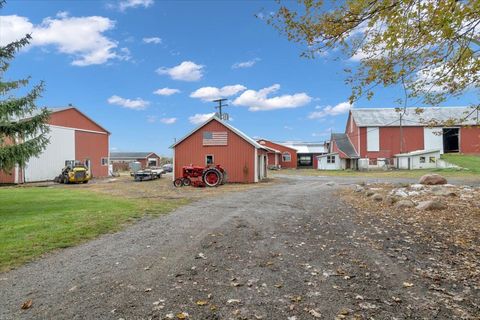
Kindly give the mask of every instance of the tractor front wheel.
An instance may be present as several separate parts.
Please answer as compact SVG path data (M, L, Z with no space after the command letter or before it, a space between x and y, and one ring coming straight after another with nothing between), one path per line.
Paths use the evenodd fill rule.
M205 184L210 187L215 187L219 185L221 183L222 179L222 174L219 170L214 168L210 168L210 169L205 170L202 176L202 179Z
M191 180L188 178L183 178L182 180L182 184L185 186L190 186L191 184Z
M173 183L175 187L182 187L183 185L183 178L178 178L176 179L175 179Z

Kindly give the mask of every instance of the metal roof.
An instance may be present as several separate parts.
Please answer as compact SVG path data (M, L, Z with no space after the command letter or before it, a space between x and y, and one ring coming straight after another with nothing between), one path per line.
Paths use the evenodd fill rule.
M407 157L411 156L428 154L433 153L437 153L441 151L438 149L432 149L430 150L420 150L412 151L407 153L397 154L393 155L396 157Z
M147 158L151 155L154 154L152 155L158 156L153 152L110 152L110 159L114 160L117 159L142 159Z
M417 114L416 112L417 108L407 108L405 114L402 119L402 126L424 126L433 120L441 122L457 119L456 125L471 125L480 124L479 119L480 111L476 111L471 107L424 107L422 113ZM400 114L393 108L361 108L357 109L351 109L351 113L358 127L377 126L399 126L400 122ZM460 119L467 117L466 121L461 122Z
M218 121L220 123L235 133L246 141L252 145L257 149L264 149L266 150L263 146L258 143L253 139L248 136L241 131L224 121L220 119L214 115L209 119L200 125L182 138L173 144L170 148L173 148L179 144L191 135L203 127L210 122L214 120Z
M334 141L338 149L344 153L347 157L352 158L357 158L359 157L348 137L347 134L341 133L332 133L332 135L331 140Z
M323 153L327 152L324 143L300 142L283 142L285 143L281 143L281 144L291 148L297 150L297 153Z

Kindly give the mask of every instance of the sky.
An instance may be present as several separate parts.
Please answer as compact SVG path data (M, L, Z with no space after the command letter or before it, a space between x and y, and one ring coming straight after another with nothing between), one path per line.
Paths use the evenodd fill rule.
M112 151L153 151L166 156L171 156L170 144L191 131L215 112L213 99L228 98L228 106L223 110L230 115L231 124L250 136L275 141L298 141L317 142L327 140L331 132L344 132L349 108L396 107L395 102L401 95L399 88L380 89L372 100L361 99L352 106L348 101L351 90L345 83L344 68L354 68L359 62L354 59L334 59L327 54L311 59L300 57L305 47L289 41L265 21L264 17L279 7L274 1L168 1L150 0L16 1L10 0L0 11L0 46L31 33L33 38L29 47L19 53L4 78L12 80L31 76L31 84L44 80L47 88L37 105L55 108L72 104L111 132L110 145ZM477 96L468 93L445 102L446 105L464 106L476 102Z

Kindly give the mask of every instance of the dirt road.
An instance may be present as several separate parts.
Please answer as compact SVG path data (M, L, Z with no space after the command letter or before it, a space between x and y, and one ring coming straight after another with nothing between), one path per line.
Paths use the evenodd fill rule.
M170 318L207 319L286 319L293 320L322 318L375 319L451 318L474 317L478 310L478 286L463 279L455 290L462 292L470 288L468 294L460 296L452 307L438 291L431 289L432 282L417 273L412 263L428 263L428 256L435 260L435 251L428 255L420 254L430 249L419 244L406 242L408 230L390 230L379 221L362 221L354 210L337 198L337 185L328 185L322 179L289 177L283 183L196 202L165 216L145 219L121 232L109 235L76 247L59 251L11 272L0 274L0 319L166 319ZM406 252L407 259L398 259L396 247ZM28 310L21 310L22 303L31 299L33 304ZM377 245L380 238L383 245Z

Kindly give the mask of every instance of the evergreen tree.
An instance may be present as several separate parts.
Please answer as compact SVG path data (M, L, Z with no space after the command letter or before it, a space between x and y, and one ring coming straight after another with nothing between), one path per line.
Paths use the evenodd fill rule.
M13 96L11 91L28 86L30 78L12 81L8 81L4 79L4 75L10 65L10 61L14 59L16 53L22 48L29 44L31 36L27 35L19 40L0 47L0 171L8 172L17 165L23 167L30 158L39 155L45 148L49 141L47 136L48 132L48 126L46 123L50 114L46 108L37 108L35 102L41 95L44 89L44 83L42 82L35 86L26 94L20 97ZM0 8L3 6L4 2L0 0Z

